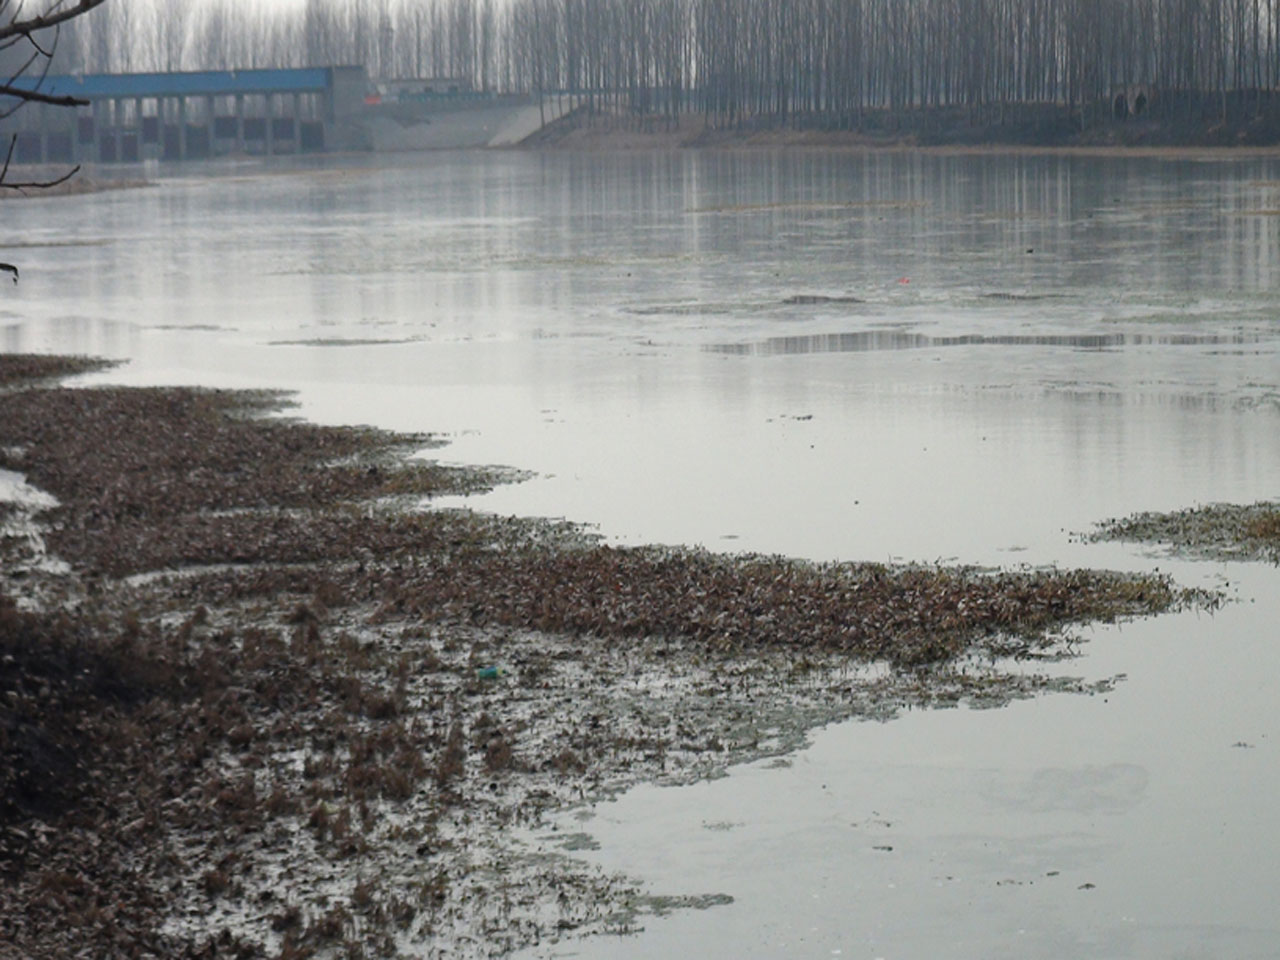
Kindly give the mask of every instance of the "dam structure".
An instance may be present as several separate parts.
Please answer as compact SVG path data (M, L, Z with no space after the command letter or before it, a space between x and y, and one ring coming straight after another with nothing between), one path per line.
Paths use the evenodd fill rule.
M88 102L76 108L30 101L5 116L17 100L0 95L0 151L14 143L13 161L22 164L69 163L105 164L195 160L234 155L267 156L344 151L407 151L512 146L582 105L582 97L564 94L499 94L472 91L461 82L419 78L371 84L363 66L238 70L19 77L13 85L54 97L71 96Z
M362 66L333 66L319 68L271 69L20 77L13 85L54 97L69 96L88 101L87 106L67 107L29 101L0 122L0 136L5 142L15 137L13 160L19 163L134 163L149 160L188 160L235 154L272 155L368 148L367 139L354 119L363 103L368 83Z

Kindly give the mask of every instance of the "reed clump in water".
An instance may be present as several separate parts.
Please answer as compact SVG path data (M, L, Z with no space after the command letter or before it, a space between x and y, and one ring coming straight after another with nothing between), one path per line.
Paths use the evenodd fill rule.
M1182 553L1231 560L1259 560L1280 564L1280 503L1265 501L1247 505L1213 504L1169 512L1145 512L1106 521L1086 537L1093 540L1114 540L1165 544Z
M0 388L8 386L55 378L70 376L102 369L111 366L110 362L95 358L53 355L25 354L0 354Z

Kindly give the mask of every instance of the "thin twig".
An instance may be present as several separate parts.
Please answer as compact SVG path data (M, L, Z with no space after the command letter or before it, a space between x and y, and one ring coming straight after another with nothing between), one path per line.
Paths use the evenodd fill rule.
M0 26L0 39L22 34L28 34L38 30L44 29L75 18L102 4L105 0L79 0L74 6L66 9L58 10L60 3L56 3L44 14L35 16L25 20L14 20L6 25Z
M7 85L13 85L16 80L26 72L39 55L38 53L30 56L22 66L18 72L9 78ZM6 119L16 113L27 101L24 99L18 99L12 107L0 112L0 120ZM38 80L36 86L40 85Z
M20 190L25 189L44 189L59 185L69 180L81 169L81 165L78 164L57 178L45 181L35 181L11 183L0 182L0 188Z
M89 106L89 100L68 95L57 96L40 93L36 91L23 90L6 84L0 86L0 95L5 95L15 97L25 101L32 101L61 106Z
M37 46L37 52L30 55L26 61L8 78L7 85L13 85L18 78L26 74L32 63L42 54Z
M52 62L53 54L56 53L61 27L54 26L54 41L50 49L50 53L45 56L45 60L39 76L32 85L32 90L37 91L47 78ZM13 107L0 114L0 119L5 119L12 115L26 103L29 98L19 98ZM23 73L38 56L34 53L23 67ZM42 50L31 37L27 38L38 51ZM18 76L10 77L9 85L13 84Z
M52 61L53 53L53 46L47 51L41 47L34 34L29 34L25 37L39 53ZM56 47L56 38L54 47ZM58 29L55 26L55 31Z
M17 133L12 135L3 167L0 171L0 184L4 184L17 141Z

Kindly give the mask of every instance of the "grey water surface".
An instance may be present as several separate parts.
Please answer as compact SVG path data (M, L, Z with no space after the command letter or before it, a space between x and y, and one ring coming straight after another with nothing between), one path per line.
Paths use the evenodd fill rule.
M0 350L93 353L131 361L86 381L290 388L306 418L443 433L452 443L430 456L533 470L535 478L466 502L478 509L579 519L617 543L666 542L828 559L1167 569L1188 585L1230 585L1228 607L1089 631L1079 659L1052 669L1092 679L1126 675L1109 694L1047 696L996 710L934 711L823 729L788 768L754 764L693 788L637 788L584 824L601 847L580 856L643 879L656 894L727 894L733 903L646 919L642 935L539 946L533 956L886 957L1280 957L1280 753L1280 574L1274 568L1170 558L1145 547L1081 542L1074 534L1131 511L1280 497L1280 161L803 151L592 154L481 152L187 168L142 189L6 204L2 255L24 271L0 306Z

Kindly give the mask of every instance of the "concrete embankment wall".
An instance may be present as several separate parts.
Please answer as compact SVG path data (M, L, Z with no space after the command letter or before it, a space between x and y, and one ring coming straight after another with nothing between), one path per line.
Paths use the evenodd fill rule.
M429 103L368 108L353 120L366 131L371 149L391 151L510 146L519 143L546 125L561 118L578 106L580 97L549 97L539 100L535 97L511 97Z

